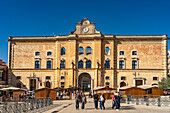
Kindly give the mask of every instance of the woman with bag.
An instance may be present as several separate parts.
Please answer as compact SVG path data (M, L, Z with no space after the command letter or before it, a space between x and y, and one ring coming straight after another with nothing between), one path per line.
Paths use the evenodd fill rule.
M85 107L85 105L87 101L86 102L86 97L83 93L82 97L81 102L82 100L82 109L86 108Z
M105 97L103 93L102 94L100 97L100 107L102 111L102 107L105 111L105 106L104 105L105 101Z

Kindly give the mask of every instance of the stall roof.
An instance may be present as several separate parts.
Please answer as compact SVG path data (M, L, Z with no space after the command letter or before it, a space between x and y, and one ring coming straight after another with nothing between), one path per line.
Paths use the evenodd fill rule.
M159 87L156 85L153 86L149 85L140 85L142 86L137 86L138 88L147 89L154 87Z
M116 90L116 89L105 86L100 87L94 88L94 90Z
M68 87L70 88L65 88L68 89L82 89L79 87Z

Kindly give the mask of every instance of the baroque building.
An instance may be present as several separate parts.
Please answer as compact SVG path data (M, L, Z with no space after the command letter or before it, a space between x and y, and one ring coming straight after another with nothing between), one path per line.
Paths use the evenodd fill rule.
M119 88L123 86L152 85L156 85L160 81L162 77L167 77L167 43L168 37L165 35L105 35L95 29L95 23L90 22L86 17L82 21L76 24L76 29L68 35L48 36L31 36L9 37L8 41L9 43L9 84L19 87L25 87L31 90L46 87L54 88L57 87L62 87L66 88L76 86L81 87L84 91L88 91L100 86L109 86L113 88Z

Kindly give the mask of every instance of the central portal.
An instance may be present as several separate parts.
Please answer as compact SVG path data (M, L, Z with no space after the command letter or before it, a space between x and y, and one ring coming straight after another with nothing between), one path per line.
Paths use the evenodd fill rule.
M91 76L87 73L83 73L79 75L78 82L78 87L82 88L83 92L89 92L91 89Z

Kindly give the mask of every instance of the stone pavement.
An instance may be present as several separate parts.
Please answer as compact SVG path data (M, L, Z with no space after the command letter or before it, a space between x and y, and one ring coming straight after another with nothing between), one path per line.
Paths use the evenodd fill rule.
M106 100L105 105L106 109L104 110L99 110L101 109L95 110L94 108L94 104L92 99L87 98L88 103L86 105L84 110L78 109L80 110L76 110L75 108L75 104L74 100L62 100L54 101L54 104L58 104L59 106L50 110L49 110L45 112L42 113L111 113L115 112L128 113L170 113L170 107L164 107L150 106L142 105L126 104L121 104L121 106L120 111L118 111L111 109L111 100ZM80 106L81 108L81 103Z

